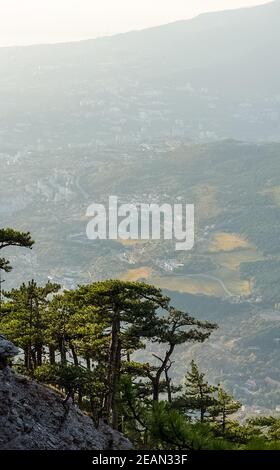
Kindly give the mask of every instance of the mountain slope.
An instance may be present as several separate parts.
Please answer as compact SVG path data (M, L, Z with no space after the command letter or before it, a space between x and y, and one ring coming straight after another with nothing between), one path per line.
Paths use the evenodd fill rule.
M0 450L114 450L128 450L132 447L130 442L119 433L104 425L97 429L93 426L93 421L72 404L65 404L59 394L45 387L26 377L14 373L7 367L0 367ZM1 336L0 341L0 365L3 358L14 356L17 352L14 345Z
M196 18L146 30L76 43L18 48L5 48L0 50L0 93L1 107L0 116L1 130L0 143L13 145L19 142L34 143L39 138L47 145L50 141L80 143L96 141L115 142L117 138L132 142L159 137L179 136L204 139L230 137L246 139L278 139L280 135L279 98L279 78L280 67L278 57L280 42L280 1L256 7L201 15Z

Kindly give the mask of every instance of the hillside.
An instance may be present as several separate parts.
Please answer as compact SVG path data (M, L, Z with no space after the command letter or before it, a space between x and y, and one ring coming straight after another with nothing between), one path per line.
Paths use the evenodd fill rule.
M219 323L219 330L207 344L197 351L195 347L182 351L177 358L175 367L178 380L182 377L192 356L198 354L200 363L208 372L212 381L226 381L227 385L244 404L274 408L280 403L280 391L269 379L278 380L278 338L279 312L275 305L279 303L279 228L275 221L279 219L279 180L278 176L279 144L247 144L230 141L209 144L178 145L171 149L165 145L156 145L149 148L120 146L115 148L115 154L99 150L60 150L23 155L17 160L7 157L2 168L3 181L1 189L1 219L6 226L12 226L16 220L16 227L31 231L37 243L31 252L13 251L10 256L14 271L6 276L5 289L21 284L23 271L26 279L36 278L43 283L49 278L71 289L77 285L111 277L132 280L143 279L169 291L172 301L179 301L179 307ZM176 252L170 241L160 242L128 243L108 240L92 242L86 239L85 231L88 220L85 216L87 206L94 201L106 203L110 193L118 195L121 201L174 202L180 197L196 204L196 229L195 248L190 252ZM255 383L253 389L247 386L253 376Z
M280 244L279 240L280 190L279 172L280 106L279 88L280 1L252 8L201 15L195 19L102 39L66 44L0 49L0 165L1 169L0 206L1 225L31 232L36 242L33 251L11 251L8 256L15 270L5 276L5 289L17 286L24 280L35 279L45 284L47 278L68 288L102 279L144 280L168 291L172 299L182 308L219 323L219 331L198 352L195 347L180 352L176 358L175 375L181 381L192 355L197 357L213 382L223 381L246 406L265 407L275 410L280 402L280 385L278 380L279 274ZM107 203L109 195L117 195L122 202L177 202L182 199L195 204L196 218L195 248L191 253L176 253L172 242L126 243L119 240L94 243L86 239L86 209L92 202Z
M46 146L72 144L135 142L161 138L192 138L205 140L229 137L248 140L277 140L280 134L279 121L279 88L278 84L279 68L278 54L280 42L280 1L252 8L201 15L196 18L138 32L133 32L112 37L66 44L0 49L1 144L5 148L18 150L18 146L39 144Z
M64 403L62 396L48 388L26 377L16 374L7 367L0 369L0 450L111 450L131 450L131 443L117 432L104 425L97 429L94 427L92 419L84 414L73 404ZM8 356L16 354L11 343L0 337L0 361L9 347Z

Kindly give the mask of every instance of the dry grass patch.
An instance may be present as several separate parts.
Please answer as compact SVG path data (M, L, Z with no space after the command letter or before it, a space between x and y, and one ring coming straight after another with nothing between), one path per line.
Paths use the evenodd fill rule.
M151 268L147 266L143 266L143 267L131 269L128 270L120 276L120 280L127 281L137 281L141 279L148 279L150 276L152 272L152 268Z
M247 248L250 246L248 242L237 234L222 232L216 233L212 239L209 244L208 250L212 253L223 252L230 252L237 249L243 248Z
M159 277L153 277L152 282L158 287L162 289L168 289L174 291L196 295L202 294L209 296L224 297L225 293L222 287L218 282L206 279L202 279L190 278L175 276L161 276L163 277L157 276Z
M256 249L252 248L253 249L243 249L237 250L230 252L220 252L213 254L211 258L215 264L219 266L224 267L231 270L238 270L241 264L247 262L253 262L258 261L264 259L262 255L258 253Z

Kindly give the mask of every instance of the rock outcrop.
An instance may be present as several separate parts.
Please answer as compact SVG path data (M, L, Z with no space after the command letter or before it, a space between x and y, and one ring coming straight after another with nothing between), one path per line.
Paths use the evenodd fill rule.
M4 337L5 336L0 335L0 368L5 368L7 365L8 359L18 354L18 349L8 340Z
M113 449L128 450L132 448L131 443L119 433L113 430L107 424L96 428L90 418L72 404L65 404L61 396L54 391L26 377L14 373L6 364L7 359L17 353L17 349L1 335L0 338L0 360L2 364L0 371L0 450L25 450L29 449L54 450L105 450Z

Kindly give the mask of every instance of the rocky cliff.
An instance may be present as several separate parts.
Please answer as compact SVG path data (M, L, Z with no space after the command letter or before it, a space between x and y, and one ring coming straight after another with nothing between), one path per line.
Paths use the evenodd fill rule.
M119 449L128 450L132 447L131 443L120 434L104 424L96 429L90 417L84 414L72 404L64 404L62 397L47 387L43 386L28 378L14 373L7 365L7 359L17 353L16 348L8 341L0 335L0 449L19 450L29 449L54 450L98 450Z

